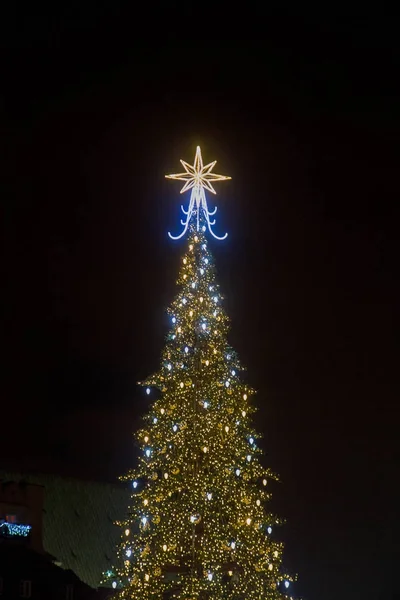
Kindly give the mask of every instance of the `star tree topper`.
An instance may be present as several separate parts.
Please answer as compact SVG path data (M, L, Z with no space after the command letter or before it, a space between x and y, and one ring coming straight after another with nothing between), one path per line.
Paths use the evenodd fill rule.
M216 214L217 208L216 206L212 212L208 209L205 190L207 190L214 194L217 194L211 182L230 180L232 177L215 174L211 172L217 161L214 161L204 166L200 148L199 146L197 147L193 166L182 160L180 161L186 172L176 174L166 175L167 178L186 182L181 190L181 194L191 189L189 205L186 211L181 204L181 209L186 218L180 220L184 228L180 235L176 236L168 235L173 239L179 239L185 234L188 228L191 217L195 214L197 219L197 230L199 230L200 209L202 209L210 233L217 239L222 240L227 237L227 233L221 237L218 236L213 232L212 227L215 223L215 219L211 220L209 218Z

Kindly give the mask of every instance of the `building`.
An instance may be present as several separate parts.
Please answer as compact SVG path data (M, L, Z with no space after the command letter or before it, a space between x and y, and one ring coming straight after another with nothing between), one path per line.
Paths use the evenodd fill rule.
M0 471L0 599L10 597L34 597L34 581L28 577L36 573L36 591L43 589L45 578L54 582L54 597L67 600L77 600L88 597L100 584L103 575L113 564L116 546L121 532L114 522L124 517L129 503L129 493L126 486L76 480L53 476ZM109 593L104 589L96 593L103 597ZM31 581L31 592L28 583L24 589L21 581ZM9 597L9 585L14 595Z

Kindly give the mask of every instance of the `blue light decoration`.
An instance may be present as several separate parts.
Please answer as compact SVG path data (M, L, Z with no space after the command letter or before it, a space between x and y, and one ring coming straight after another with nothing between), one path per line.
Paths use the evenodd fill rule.
M0 536L7 537L24 537L24 538L28 537L30 532L32 528L31 525L11 523L7 522L2 522L4 523L0 523Z
M182 238L188 230L189 224L192 216L196 216L196 223L197 231L200 231L200 216L202 211L204 217L209 231L213 237L219 240L223 240L227 237L227 233L221 237L217 236L212 229L215 224L215 219L209 219L217 213L217 207L210 211L207 204L205 190L217 194L211 182L223 181L232 179L231 177L216 174L211 172L216 164L216 160L204 166L200 148L198 145L197 147L193 166L182 160L180 161L186 172L176 174L166 175L167 178L186 182L181 190L181 194L191 189L189 204L187 211L181 204L181 209L186 218L180 220L184 230L179 235L175 236L168 232L170 238L176 240ZM205 231L204 225L201 229Z

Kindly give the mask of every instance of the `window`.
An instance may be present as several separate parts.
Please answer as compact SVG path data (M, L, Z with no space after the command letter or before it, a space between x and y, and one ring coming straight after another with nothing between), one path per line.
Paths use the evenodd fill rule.
M66 587L66 600L73 600L73 590L74 592L73 584L67 584Z
M13 523L13 524L17 523L17 519L16 515L12 514L8 514L7 516L6 514L6 521L9 523Z
M31 596L31 581L29 580L21 580L20 585L20 597L25 598L30 598Z

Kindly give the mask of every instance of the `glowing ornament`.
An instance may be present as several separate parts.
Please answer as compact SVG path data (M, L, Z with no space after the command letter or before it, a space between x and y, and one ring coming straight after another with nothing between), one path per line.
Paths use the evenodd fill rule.
M227 238L227 233L223 237L219 237L213 232L212 227L215 223L215 219L209 219L216 213L217 207L211 212L208 207L205 192L207 190L216 195L212 182L228 180L230 177L212 173L216 160L204 166L200 148L198 145L196 152L194 164L190 165L186 162L182 160L180 161L186 172L176 174L166 175L167 178L186 182L181 190L181 194L191 189L191 193L187 211L181 205L181 209L186 218L182 221L183 229L182 233L177 236L168 235L173 239L179 239L185 234L188 228L190 220L194 214L197 218L197 232L200 227L200 209L202 209L209 232L217 239L221 240Z
M149 389L151 388L146 388L146 394L149 395L151 390Z
M132 551L131 549L127 549L126 551L126 555L129 559L130 555L131 557Z
M130 531L131 530L127 529L125 531L125 536L127 536L128 537L130 533Z
M190 516L190 522L193 524L197 524L201 521L201 517L200 514L197 513Z

